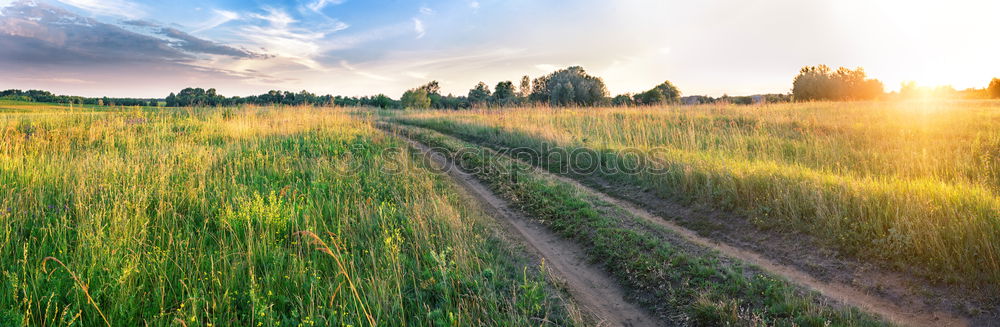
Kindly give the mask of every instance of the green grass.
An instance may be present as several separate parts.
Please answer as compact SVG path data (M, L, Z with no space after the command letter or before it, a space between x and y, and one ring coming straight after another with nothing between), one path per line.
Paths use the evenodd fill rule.
M132 106L128 107L118 106L105 106L55 103L28 102L24 101L0 100L0 113L29 113L58 112L75 112L79 113L90 112L115 112L127 109L132 110L136 109L149 110L157 110L166 108L142 106Z
M99 113L49 109L0 113L0 276L0 326L366 326L375 324L391 326L492 326L570 324L575 322L538 268L525 269L523 259L493 233L494 228L480 211L462 202L446 179L418 166L402 173L389 173L382 168L389 162L416 162L407 151L386 151L402 144L372 128L369 123L344 111L326 108L248 108L108 111Z
M914 102L808 103L765 106L708 106L626 109L518 109L502 111L444 112L420 112L391 118L398 122L429 128L471 141L506 148L528 148L538 151L555 146L591 150L602 156L597 163L552 160L539 163L546 168L557 171L568 165L607 164L614 154L633 149L665 174L632 174L610 173L598 176L612 182L653 190L661 196L692 204L700 204L740 213L763 229L791 229L811 234L826 245L848 255L913 272L936 281L969 285L996 285L1000 280L1000 147L1000 103L993 101L961 101L957 102Z
M639 222L638 218L618 219L609 206L587 197L570 185L542 177L531 171L531 167L471 144L426 129L402 126L399 131L449 156L472 171L495 191L559 234L580 244L587 250L590 259L603 265L646 306L667 316L672 323L711 326L761 326L877 326L883 323L852 308L840 308L829 304L812 294L795 288L786 282L755 271L741 264L721 260L713 254L698 253L670 243L658 235L667 232Z

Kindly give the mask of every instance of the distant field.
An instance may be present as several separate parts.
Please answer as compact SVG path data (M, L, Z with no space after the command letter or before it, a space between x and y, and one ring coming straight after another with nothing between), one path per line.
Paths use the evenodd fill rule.
M477 209L461 201L450 183L420 167L391 175L382 169L389 162L377 155L390 148L406 149L378 132L363 117L328 108L249 108L133 110L113 110L97 115L91 110L70 110L69 106L0 102L0 261L0 326L365 326L374 324L423 326L532 325L542 320L570 326L574 323L538 269L524 269L520 255L494 237L492 223ZM407 151L390 152L397 163L414 160Z
M409 113L395 117L394 121L425 127L478 142L502 146L542 149L546 144L595 150L604 154L635 150L668 172L664 174L611 174L605 177L622 184L639 185L656 191L664 197L742 213L761 229L791 229L811 234L843 253L888 264L939 281L964 284L1000 283L1000 101L960 101L956 102L898 102L808 103L755 106L712 105L633 109L525 109L463 112L437 111ZM569 162L544 162L551 170L573 163Z
M66 111L89 112L99 112L120 111L124 108L133 109L145 109L143 110L155 109L152 107L146 107L132 106L128 107L114 106L106 106L86 105L51 103L27 102L22 101L0 100L0 114L7 113L38 113L52 111Z

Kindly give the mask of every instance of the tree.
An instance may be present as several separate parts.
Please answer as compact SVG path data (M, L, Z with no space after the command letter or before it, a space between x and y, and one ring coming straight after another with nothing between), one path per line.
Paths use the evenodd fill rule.
M532 92L531 85L531 81L529 76L525 75L526 76L523 76L520 83L519 96L523 98L527 98L531 93Z
M635 103L641 105L654 105L661 104L666 102L666 98L664 94L655 88L636 95L634 98Z
M470 90L468 96L468 101L474 106L480 105L489 101L491 96L491 92L488 86L483 82L479 82L476 87Z
M515 103L517 99L517 97L514 85L511 81L505 81L497 84L494 90L493 97L497 105L502 106L508 106Z
M402 105L406 109L423 109L431 107L431 100L426 89L424 88L415 88L417 89L412 89L405 92L400 100Z
M438 81L432 81L418 88L425 90L428 95L437 94L439 95L440 90L440 86Z
M1000 78L993 78L987 88L987 93L990 98L999 99L1000 99Z
M867 100L876 98L882 95L884 91L882 82L875 79L868 79L862 67L852 70L841 67L835 72L825 65L803 67L794 79L792 92L796 101L829 100Z
M634 100L637 104L648 105L655 105L667 103L674 103L678 102L681 94L678 88L674 86L671 82L665 81L652 89L634 96Z
M176 96L172 91L166 98L166 106L169 107L177 107L179 106L177 101Z
M422 89L426 92L430 102L429 108L447 108L443 102L443 98L440 93L440 86L438 81L432 81L428 83L417 88Z
M534 81L530 98L534 101L547 102L554 106L594 106L605 102L608 92L602 78L588 75L582 67L573 66L536 79Z
M635 102L632 95L628 94L621 94L623 95L618 95L614 97L611 101L611 105L618 107L627 107L634 106Z

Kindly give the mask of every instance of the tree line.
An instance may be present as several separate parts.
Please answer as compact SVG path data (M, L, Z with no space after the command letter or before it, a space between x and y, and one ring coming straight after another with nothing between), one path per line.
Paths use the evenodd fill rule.
M284 105L297 106L301 105L340 106L357 106L387 108L399 108L398 102L383 94L373 96L355 97L350 97L327 95L317 95L304 90L299 92L295 92L271 90L267 93L242 97L235 96L231 97L226 97L217 93L216 89L186 88L177 93L170 93L164 101L168 107L198 106L231 106L251 104L256 105Z
M862 68L850 69L842 67L834 70L825 65L803 67L793 81L793 87L790 99L796 101L835 101L868 100L883 98L907 99L912 98L979 99L1000 99L1000 78L993 78L985 89L972 88L961 90L957 90L950 86L923 87L912 81L904 82L898 92L886 93L882 82L876 79L869 79Z
M134 98L84 97L78 96L56 95L48 91L38 90L30 90L24 91L16 89L11 89L0 91L0 100L8 100L30 102L38 102L103 106L159 106L159 99L143 98Z
M170 93L165 99L90 97L55 95L48 91L32 90L25 91L13 89L0 92L0 100L112 106L159 106L163 104L169 107L203 106L270 105L310 105L356 107L370 107L388 109L456 109L523 106L581 107L604 106L647 106L669 104L707 104L714 103L749 104L800 101L836 101L869 100L887 97L907 97L927 96L959 98L1000 98L1000 78L994 78L986 88L957 91L950 87L924 88L913 82L904 83L900 91L887 94L881 81L869 78L862 68L849 69L842 67L835 70L825 65L803 67L793 80L791 93L712 97L699 95L683 97L679 89L668 80L643 92L622 94L611 97L602 78L591 75L579 66L568 67L534 79L524 75L516 85L513 81L501 81L491 88L486 82L480 82L463 95L442 95L439 83L435 81L407 90L398 101L384 94L358 97L319 95L306 91L294 92L273 90L260 95L225 97L212 88L186 88L177 93Z
M677 103L680 98L681 92L669 80L647 91L637 94L624 94L611 98L603 79L589 74L582 67L573 66L533 79L529 76L523 76L517 85L512 81L499 81L492 89L484 82L480 82L463 95L456 96L452 94L442 95L437 80L406 91L401 98L401 107L411 109L427 108L442 109L454 109L543 105L555 107L580 106L584 107L613 105L620 106L649 105Z

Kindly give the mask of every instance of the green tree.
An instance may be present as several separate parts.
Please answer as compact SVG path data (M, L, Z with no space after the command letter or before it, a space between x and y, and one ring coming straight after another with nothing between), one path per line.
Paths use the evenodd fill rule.
M576 66L561 70L534 80L532 88L531 101L546 102L553 106L593 106L605 103L608 92L606 86L601 78L589 75L582 67Z
M483 82L479 82L476 87L470 90L468 94L468 100L472 106L479 106L484 104L489 101L491 96L491 92L488 86Z
M494 90L493 97L496 104L500 106L509 106L515 104L517 100L517 96L516 91L514 85L511 81L504 81L497 84Z
M650 90L637 94L634 99L635 103L642 105L656 105L666 103L667 99L663 93L658 90L654 88Z
M647 105L655 105L667 103L676 103L679 99L681 94L678 88L668 81L665 81L652 89L639 94L636 100L637 103Z
M611 101L611 105L619 107L627 107L634 106L635 102L632 95L628 94L622 94L615 96Z
M424 88L417 88L406 91L402 96L401 101L402 106L406 109L425 109L431 107L431 100L426 89Z

